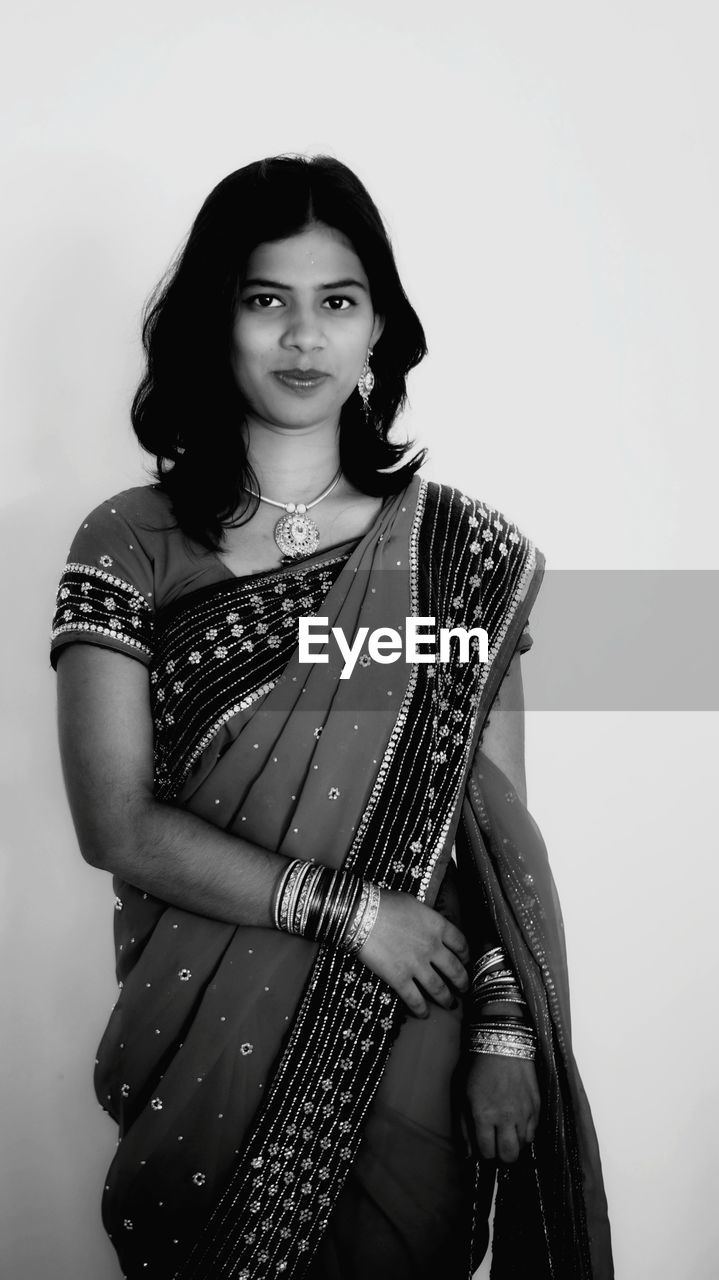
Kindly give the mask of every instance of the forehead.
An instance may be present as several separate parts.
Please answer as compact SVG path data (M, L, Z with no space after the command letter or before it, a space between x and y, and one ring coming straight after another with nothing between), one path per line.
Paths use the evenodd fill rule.
M340 230L317 224L283 240L262 243L253 250L247 262L246 277L255 276L293 283L315 278L319 281L330 281L353 275L365 284L367 279L363 266L350 241Z

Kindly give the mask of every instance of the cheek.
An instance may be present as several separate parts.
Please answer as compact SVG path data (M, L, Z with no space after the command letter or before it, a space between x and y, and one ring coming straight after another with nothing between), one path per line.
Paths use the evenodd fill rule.
M276 347L276 340L268 325L258 326L245 319L235 325L233 333L233 346L235 367L243 369L249 372L260 367L263 363L269 361L271 353Z
M366 323L358 320L353 323L338 323L335 330L331 335L331 346L338 361L347 374L357 365L361 369L367 348L370 328Z

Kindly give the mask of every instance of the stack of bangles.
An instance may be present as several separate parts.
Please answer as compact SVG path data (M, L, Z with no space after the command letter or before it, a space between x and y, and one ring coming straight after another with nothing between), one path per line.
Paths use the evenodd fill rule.
M532 1027L521 1020L527 1007L516 977L501 947L494 947L482 955L473 967L471 990L472 1021L469 1030L469 1047L471 1052L521 1058L532 1060L536 1055L536 1036ZM501 1015L487 1016L483 1011L494 1002L517 1004L519 1016Z
M355 874L302 859L294 859L289 863L280 880L273 902L273 919L277 929L342 949L351 954L358 952L366 941L377 917L380 903L380 888Z

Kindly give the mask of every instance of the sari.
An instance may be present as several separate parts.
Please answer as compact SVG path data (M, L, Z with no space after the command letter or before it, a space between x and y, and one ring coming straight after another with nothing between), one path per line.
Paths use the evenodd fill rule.
M155 797L273 851L344 868L443 911L472 937L473 903L483 902L521 982L537 1034L542 1118L531 1150L499 1172L492 1279L608 1280L614 1274L597 1139L571 1048L569 997L561 912L541 834L508 780L481 750L481 731L523 633L545 569L542 553L504 514L452 488L415 477L403 492L387 499L367 535L284 568L242 579L227 573L208 582L206 552L178 588L167 583L167 536L132 513L132 490L111 500L79 530L61 581L52 646L82 639L130 652L148 665L155 734ZM324 1280L472 1275L485 1249L494 1171L464 1146L458 1132L465 1011L431 1006L427 1020L413 1019L392 988L354 957L294 935L228 924L173 907L115 876L115 941L120 995L100 1044L94 1077L98 1099L118 1124L120 1139L103 1194L103 1220L128 1279L251 1280L273 1276ZM381 663L363 651L349 679L341 679L343 659L330 644L326 663L301 663L296 638L297 616L322 617L352 640L360 627L405 629L408 618L433 618L435 628L485 628L489 659L461 661L455 644L446 662Z

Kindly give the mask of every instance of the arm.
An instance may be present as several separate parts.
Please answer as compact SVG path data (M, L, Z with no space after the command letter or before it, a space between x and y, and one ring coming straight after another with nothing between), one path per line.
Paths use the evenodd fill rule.
M524 701L520 654L515 653L493 703L482 742L481 749L504 773L509 779L523 803L527 804L527 792L525 766Z
M540 1097L535 1068L532 1061L489 1054L471 1054L466 1089L476 1142L482 1158L510 1163L515 1161L524 1145L532 1142L539 1117ZM523 695L520 656L516 653L494 701L482 743L482 750L506 775L522 801L526 805ZM486 908L480 912L479 933L479 955L497 945L498 941ZM484 1007L484 1016L517 1016L517 1005L495 1002Z
M482 740L481 750L506 775L523 803L527 803L525 756L524 704L520 653L515 653L493 703ZM477 954L480 955L497 945L499 941L487 909L483 903L479 913ZM516 1006L500 1002L496 1002L486 1008L490 1014L516 1015Z
M88 643L75 643L62 650L58 662L58 712L60 745L66 789L81 851L91 865L110 871L171 905L234 924L273 927L272 902L289 858L227 833L189 812L155 800L153 793L153 731L147 667L132 657ZM446 1007L455 999L452 988L467 990L469 949L463 934L441 915L408 894L382 890L379 914L368 938L356 955L392 987L416 1016L426 1016L425 995Z
M65 784L82 856L92 865L111 872L172 905L230 923L271 927L271 901L289 859L225 832L190 813L153 799L153 736L147 667L133 658L89 643L67 645L58 659L58 728Z

